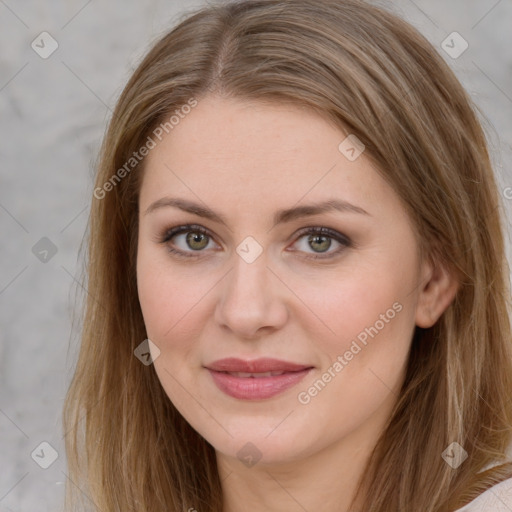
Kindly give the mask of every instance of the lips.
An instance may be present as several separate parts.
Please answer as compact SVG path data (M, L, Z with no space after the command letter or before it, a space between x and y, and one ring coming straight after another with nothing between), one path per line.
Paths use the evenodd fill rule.
M255 378L261 378L270 377L282 375L287 372L281 371L271 371L267 372L223 372L230 375L241 378L246 378L250 377Z
M262 358L248 361L237 358L225 358L214 362L206 366L208 369L220 372L252 374L264 374L270 372L270 374L260 376L270 376L273 371L276 375L287 372L296 372L311 368L313 366L275 359L269 358Z
M283 392L296 385L312 370L312 366L274 359L265 358L249 361L233 358L228 358L216 361L206 367L210 373L213 381L220 390L231 397L244 400L258 400L270 398Z

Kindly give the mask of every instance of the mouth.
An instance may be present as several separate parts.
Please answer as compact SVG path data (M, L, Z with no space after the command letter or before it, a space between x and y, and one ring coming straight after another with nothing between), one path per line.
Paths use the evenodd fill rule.
M218 360L210 364L206 365L208 369L221 372L236 373L247 373L255 375L268 373L291 372L299 371L312 367L312 365L296 363L288 361L271 358L261 358L253 360L245 360L231 357Z
M268 372L257 373L239 372L218 372L223 373L236 377L243 378L259 378L272 377L282 375L286 373L290 373L292 372L278 371L270 371Z
M232 358L217 361L206 367L210 374L213 381L219 390L231 397L244 400L258 400L270 398L284 392L299 383L314 368L310 365L305 365L267 358L250 361Z

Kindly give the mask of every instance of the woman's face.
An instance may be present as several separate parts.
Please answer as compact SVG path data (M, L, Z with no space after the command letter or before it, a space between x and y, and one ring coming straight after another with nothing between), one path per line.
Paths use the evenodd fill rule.
M149 340L161 351L153 351L155 370L168 397L192 427L223 456L237 458L246 464L297 460L351 439L361 443L383 426L396 399L403 377L415 324L426 324L422 295L431 269L421 262L411 223L393 189L380 177L367 158L344 134L315 113L295 107L206 97L171 129L148 155L140 197L137 273L139 297ZM246 363L232 366L215 366L216 361L234 357ZM252 372L284 372L281 376L248 376ZM339 208L318 208L318 204L336 200ZM251 365L261 358L278 359L278 363ZM325 228L325 233L307 233L313 228ZM242 375L224 373L220 370L245 371ZM189 226L174 234L168 232L178 226ZM293 369L282 362L297 364Z

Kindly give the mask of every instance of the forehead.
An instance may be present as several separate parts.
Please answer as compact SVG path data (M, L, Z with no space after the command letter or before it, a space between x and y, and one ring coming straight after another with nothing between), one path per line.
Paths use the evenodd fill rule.
M338 148L348 134L314 111L298 106L251 102L213 97L203 99L168 132L147 155L140 200L142 207L166 194L219 205L236 206L243 213L247 210L253 213L266 207L288 207L301 201L309 202L337 197L344 200L371 203L380 195L380 202L384 201L382 188L387 186L363 153L355 161L350 161Z

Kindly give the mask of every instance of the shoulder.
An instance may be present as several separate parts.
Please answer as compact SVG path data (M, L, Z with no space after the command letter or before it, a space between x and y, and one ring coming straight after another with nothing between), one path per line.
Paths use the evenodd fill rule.
M464 507L454 512L508 512L512 511L512 478L509 478L490 488Z

